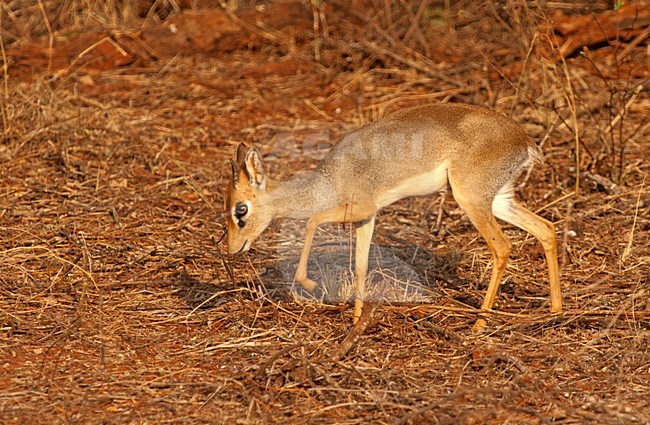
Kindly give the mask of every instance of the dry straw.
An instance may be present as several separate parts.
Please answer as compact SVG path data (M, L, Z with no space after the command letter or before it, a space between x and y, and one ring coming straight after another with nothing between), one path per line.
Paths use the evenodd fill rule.
M127 2L39 1L0 1L3 139L0 157L0 423L38 422L185 423L649 423L650 364L649 229L647 81L636 72L647 63L645 29L556 62L541 44L553 15L568 11L562 2L448 2L439 8L434 2L409 1L300 3L294 30L273 26L269 16L244 21L236 7L226 12L245 27L251 44L234 51L153 59L144 46L138 63L102 71L90 69L80 54L64 79L46 72L68 33L97 30L109 38ZM315 133L324 145L333 145L341 134L380 115L411 104L435 101L458 101L486 105L512 115L543 147L547 163L534 168L519 191L522 201L561 228L565 261L562 274L566 313L549 315L542 252L516 228L505 228L514 245L512 257L487 333L473 334L470 329L485 288L481 278L489 268L490 252L449 195L440 214L435 198L409 199L385 209L378 219L375 242L384 261L392 255L415 272L427 298L371 303L357 326L351 326L351 308L336 291L336 277L327 288L337 299L330 301L293 291L286 278L300 224L276 223L248 256L232 260L218 241L224 230L219 214L228 177L227 161L239 141L254 143L266 154L271 174L283 178L315 165L319 150L300 149ZM348 228L328 227L319 236L323 245L313 261L325 271L333 257L339 269L350 269ZM183 3L155 1L127 30L143 30L142 20L153 26ZM34 72L20 73L16 52L33 41L44 58ZM398 280L407 296L415 281L399 277L397 266L379 263L374 282ZM570 7L590 7L580 15L599 17L612 11L606 2L571 2ZM284 74L269 71L268 63L302 62L301 70Z

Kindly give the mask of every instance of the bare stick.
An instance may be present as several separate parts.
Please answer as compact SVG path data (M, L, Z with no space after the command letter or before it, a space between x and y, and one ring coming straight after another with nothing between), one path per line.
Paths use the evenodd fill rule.
M353 347L370 324L375 311L379 304L375 302L366 302L362 311L362 313L357 323L354 325L349 333L340 345L338 349L332 354L331 359L337 361L344 357Z
M5 109L5 103L9 100L8 83L8 65L2 32L0 30L0 52L2 57L3 63L3 83L4 91L3 89L4 96L0 96L0 97L4 97L4 101L0 101L0 114L2 118L3 132L7 132L9 123ZM0 28L2 28L2 9L0 9Z
M639 206L641 202L641 194L643 193L643 189L645 185L645 175L641 185L641 187L638 194L635 211L634 218L630 232L628 242L621 257L621 262L624 264L629 257L632 251L633 242L635 230L636 225L638 216Z

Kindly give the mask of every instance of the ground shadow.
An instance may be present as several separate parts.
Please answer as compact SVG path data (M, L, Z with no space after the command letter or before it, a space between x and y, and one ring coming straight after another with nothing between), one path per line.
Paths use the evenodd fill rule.
M372 244L369 259L369 268L366 284L367 294L366 299L382 303L398 304L403 303L436 303L452 289L455 299L471 306L480 306L480 300L467 296L467 289L471 287L469 282L460 278L455 274L458 265L463 257L458 251L450 250L442 253L432 252L420 247ZM284 291L294 293L299 299L314 300L329 304L353 301L355 292L354 269L354 251L345 243L341 244L329 241L319 244L313 248L308 266L309 277L319 284L313 292L304 290L293 280L299 257L299 250L287 251L275 264L268 266L266 275L273 278L267 280L267 284ZM462 287L463 291L454 291Z
M189 275L186 271L182 271L173 276L171 282L176 295L191 309L208 310L216 307L225 301L236 295L232 292L224 292L223 289L212 283L201 281ZM221 291L220 296L214 296Z

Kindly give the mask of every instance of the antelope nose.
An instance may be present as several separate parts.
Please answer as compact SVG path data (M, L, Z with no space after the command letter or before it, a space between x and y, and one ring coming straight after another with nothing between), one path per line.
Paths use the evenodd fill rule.
M230 249L228 254L233 255L237 255L247 250L247 246L248 240L245 240L240 249L237 251L233 253Z

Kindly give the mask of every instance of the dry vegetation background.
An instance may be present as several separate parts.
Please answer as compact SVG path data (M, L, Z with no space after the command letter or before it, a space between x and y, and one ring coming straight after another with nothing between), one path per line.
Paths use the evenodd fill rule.
M254 2L74 0L0 0L1 55L0 238L0 423L547 423L650 424L650 246L648 48L650 10L646 1L428 1L390 0ZM282 178L315 165L322 150L347 131L404 106L445 100L489 106L515 118L543 147L547 164L534 167L519 195L523 202L557 224L566 313L550 315L542 247L521 231L505 227L515 246L487 333L470 331L484 293L490 251L451 198L446 200L442 224L436 227L436 198L404 200L385 209L379 217L374 243L414 271L431 301L379 305L350 348L351 310L348 303L311 300L291 287L279 265L296 265L300 223L275 223L246 257L225 257L220 212L228 177L226 161L241 140L256 144L268 158L271 173ZM329 227L319 235L348 251L349 228ZM317 250L312 269L328 259ZM342 344L351 351L339 358L335 355Z

